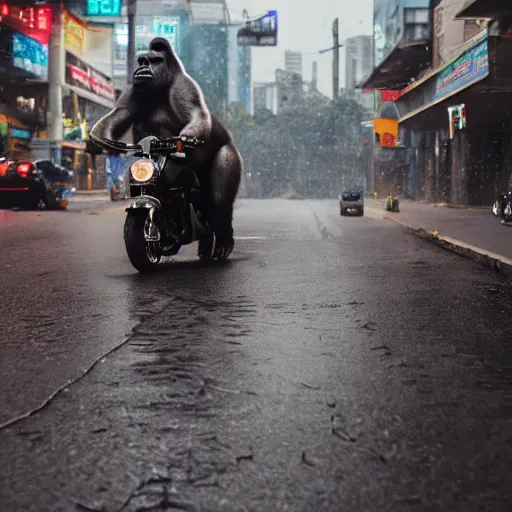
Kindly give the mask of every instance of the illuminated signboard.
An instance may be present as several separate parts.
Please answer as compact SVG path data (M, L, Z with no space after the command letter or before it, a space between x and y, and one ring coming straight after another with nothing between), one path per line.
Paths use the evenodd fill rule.
M13 32L13 46L12 57L14 66L30 73L41 79L46 79L48 74L48 47L40 42L21 33Z
M268 13L258 18L250 19L245 20L245 26L240 29L237 34L238 46L277 46L278 22L277 11L269 11Z
M29 130L25 130L17 128L11 128L11 137L19 139L30 140L32 136L32 134Z
M119 17L121 14L121 0L87 0L87 16L104 16Z
M66 49L71 49L79 53L82 53L85 36L85 29L86 25L80 20L79 20L66 11L65 10L63 18L64 40L64 45Z

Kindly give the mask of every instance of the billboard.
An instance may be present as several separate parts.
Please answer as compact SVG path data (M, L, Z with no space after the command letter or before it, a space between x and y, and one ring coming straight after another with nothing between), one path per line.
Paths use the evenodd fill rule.
M19 32L13 32L12 41L13 46L12 55L13 63L14 67L24 70L38 78L46 81L48 74L48 46Z
M270 11L261 17L245 20L245 26L240 29L239 30L237 35L238 45L243 46L277 46L278 38L278 20L277 11Z

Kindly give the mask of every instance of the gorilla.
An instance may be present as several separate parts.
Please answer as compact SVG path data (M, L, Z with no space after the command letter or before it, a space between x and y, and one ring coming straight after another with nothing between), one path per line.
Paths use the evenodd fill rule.
M114 109L96 123L90 132L94 136L133 144L150 134L163 139L176 136L194 137L205 142L193 151L187 160L189 165L197 174L205 199L205 213L215 235L213 259L227 259L234 247L232 220L234 203L241 181L242 159L227 128L208 109L201 89L195 80L189 75L166 39L157 37L151 41L148 52L138 55L138 68L134 71L132 83L121 94ZM198 256L205 258L210 257L211 240L199 240Z

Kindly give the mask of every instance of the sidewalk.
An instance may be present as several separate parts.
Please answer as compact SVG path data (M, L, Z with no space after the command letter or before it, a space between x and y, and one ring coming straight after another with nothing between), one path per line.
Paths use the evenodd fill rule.
M411 230L416 234L439 244L446 248L485 264L499 271L512 275L512 227L502 225L499 218L494 217L489 209L464 209L444 207L435 207L435 205L400 199L400 213L385 212L385 199L377 200L365 199L365 213L368 217L393 221Z
M110 192L106 189L99 189L97 190L77 190L76 192L76 196L86 196L84 197L97 196L108 197Z

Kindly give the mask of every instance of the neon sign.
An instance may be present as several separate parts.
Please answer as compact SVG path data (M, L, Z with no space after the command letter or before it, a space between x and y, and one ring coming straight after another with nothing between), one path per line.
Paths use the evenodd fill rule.
M119 17L121 14L121 0L87 0L87 16L108 16Z

